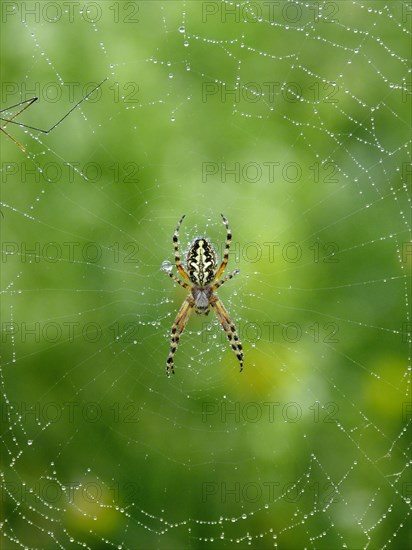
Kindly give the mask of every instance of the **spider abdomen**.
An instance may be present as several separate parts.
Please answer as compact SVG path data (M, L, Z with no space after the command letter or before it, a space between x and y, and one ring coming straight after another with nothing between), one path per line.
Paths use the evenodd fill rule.
M203 287L212 282L216 272L216 254L214 249L210 242L205 238L196 238L190 247L187 257L187 267L189 276L192 283L199 287Z

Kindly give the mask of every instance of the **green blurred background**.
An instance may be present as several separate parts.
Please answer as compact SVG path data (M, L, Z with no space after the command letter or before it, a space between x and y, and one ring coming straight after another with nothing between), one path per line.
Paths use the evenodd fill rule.
M38 94L40 100L18 118L23 123L47 129L105 77L110 79L48 136L7 124L7 131L27 149L25 154L5 134L1 137L2 329L1 377L2 395L1 444L3 547L186 548L405 548L409 544L410 480L408 461L410 406L407 333L410 297L410 177L407 166L410 141L409 51L410 19L406 2L244 3L167 1L163 2L103 2L67 3L63 12L51 2L3 3L1 42L2 109ZM224 334L212 317L191 316L175 357L176 375L168 380L165 375L170 329L186 293L160 270L163 261L173 261L172 235L180 216L187 213L181 229L182 252L197 234L208 235L221 255L226 233L219 214L227 215L234 236L228 269L242 272L218 291L244 342L245 366L242 375ZM74 83L72 97L64 85L56 102L52 92L61 81Z

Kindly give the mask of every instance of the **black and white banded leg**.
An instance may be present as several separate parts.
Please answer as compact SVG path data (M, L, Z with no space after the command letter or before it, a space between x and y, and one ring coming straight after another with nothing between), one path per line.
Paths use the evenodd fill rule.
M230 343L233 350L236 355L240 365L240 373L243 369L243 349L242 344L238 336L236 328L232 321L230 319L228 314L221 301L214 295L211 301L211 305L215 311L216 315L222 326L228 338Z
M171 330L171 339L169 355L166 362L166 373L169 377L171 371L174 375L174 355L176 351L180 338L180 336L183 331L194 306L194 301L193 296L189 295L181 307L176 317Z

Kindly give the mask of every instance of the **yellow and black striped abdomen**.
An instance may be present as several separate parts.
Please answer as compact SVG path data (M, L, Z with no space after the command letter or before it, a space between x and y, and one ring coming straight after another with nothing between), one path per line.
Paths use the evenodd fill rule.
M205 238L201 237L194 240L190 247L187 257L187 269L191 282L197 286L203 287L211 283L214 279L216 271L216 254L214 249L210 242Z

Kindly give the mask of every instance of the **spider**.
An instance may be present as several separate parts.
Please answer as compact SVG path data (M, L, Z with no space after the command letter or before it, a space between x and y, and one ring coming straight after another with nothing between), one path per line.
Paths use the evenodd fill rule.
M17 107L23 106L19 111L9 118L0 117L0 121L6 122L0 126L0 131L10 138L23 152L26 152L26 148L16 140L4 129L7 124L14 124L24 128L26 128L46 134L50 133L53 130L67 117L84 101L109 78L107 77L96 86L85 96L79 101L57 122L53 126L46 130L20 123L14 120L16 118L38 100L38 97L34 97L11 106L5 109L0 110L0 115Z
M188 250L185 269L180 260L179 245L179 230L185 215L179 221L173 236L175 263L178 271L187 282L183 281L169 271L166 272L175 282L190 292L181 307L176 317L171 330L171 342L169 355L166 364L166 374L170 377L170 370L174 375L174 356L182 333L188 320L193 308L197 314L203 314L207 315L212 307L226 334L240 364L240 373L243 369L243 355L242 346L235 327L222 303L217 296L215 292L220 286L238 274L240 270L236 269L219 281L219 279L226 267L228 262L230 245L232 238L227 219L221 214L227 233L223 260L217 270L217 255L210 241L205 237L199 237L194 239Z

